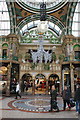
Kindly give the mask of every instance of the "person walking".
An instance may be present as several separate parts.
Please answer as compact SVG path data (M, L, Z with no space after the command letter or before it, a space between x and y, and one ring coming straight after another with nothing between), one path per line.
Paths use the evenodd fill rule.
M16 98L14 99L17 99L18 95L21 99L21 95L18 93L20 92L20 88L19 83L17 83L16 88Z
M63 110L67 109L66 108L66 102L70 111L71 108L70 103L71 94L69 88L66 86L64 86L64 90L62 92L63 104Z
M74 98L76 101L76 111L80 116L80 85L77 85L77 87Z
M49 112L52 112L54 110L52 109L57 109L57 112L59 112L59 109L57 105L57 92L54 85L53 84L50 94L51 98L50 103L51 106Z

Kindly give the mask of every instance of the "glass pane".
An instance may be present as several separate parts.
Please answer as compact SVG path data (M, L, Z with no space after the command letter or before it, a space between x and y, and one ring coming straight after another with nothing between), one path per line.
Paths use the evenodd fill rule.
M58 31L61 29L56 25L55 24L55 29Z
M8 35L10 32L10 22L9 13L7 8L7 4L6 4L5 0L2 0L2 3L0 0L0 35Z
M3 35L8 35L10 33L10 29L9 31L3 30L5 31L0 30L0 36Z
M80 3L77 3L76 9L74 14L72 27L72 34L75 36L80 36Z
M80 30L80 23L76 22L78 23L74 22L72 28L72 30Z
M9 20L9 13L7 12L2 12L4 13L0 12L0 20Z
M74 31L72 31L73 35L76 37L80 36L80 32Z

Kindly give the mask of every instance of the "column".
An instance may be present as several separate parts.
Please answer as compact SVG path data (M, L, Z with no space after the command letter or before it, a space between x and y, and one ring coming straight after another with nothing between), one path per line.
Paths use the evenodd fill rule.
M48 95L48 88L49 90L48 82L48 78L46 78L46 95Z
M60 69L59 81L60 81L59 88L59 93L63 92L62 91L62 71ZM61 69L61 66L60 67Z
M64 90L64 68L62 71L62 90Z
M33 82L32 91L32 95L35 95L35 77L33 75Z
M74 69L73 71L74 67L71 62L70 64L70 71L71 83L71 92L73 97L74 95Z
M7 78L8 76L7 85L6 92L6 96L10 96L10 84L11 72L11 61L10 63L7 67L8 69Z

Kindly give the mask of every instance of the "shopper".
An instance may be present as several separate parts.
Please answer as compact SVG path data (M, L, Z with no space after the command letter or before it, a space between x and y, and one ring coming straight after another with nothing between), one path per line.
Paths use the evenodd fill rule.
M50 103L51 105L49 112L53 111L53 109L56 109L58 113L59 111L59 109L57 105L57 92L54 85L53 85L50 93L51 97Z
M18 93L20 92L20 88L19 83L17 83L16 88L16 98L14 99L17 99L18 95L21 99L21 95Z
M80 85L78 85L76 90L74 99L76 100L76 111L79 115L80 113Z
M67 109L66 108L66 102L70 111L71 108L70 104L70 100L71 94L69 88L66 86L64 86L64 90L62 92L63 103L64 105L63 106L63 110Z

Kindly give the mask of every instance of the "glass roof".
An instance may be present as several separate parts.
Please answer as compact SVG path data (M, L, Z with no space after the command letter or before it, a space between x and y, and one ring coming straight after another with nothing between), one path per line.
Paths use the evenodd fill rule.
M21 34L35 27L37 27L37 26L40 21L41 20L35 20L37 21L33 21L27 24L20 30ZM59 36L62 32L62 31L58 26L53 23L49 21L47 21L49 29L51 29L56 36Z
M63 6L67 1L68 0L17 0L18 3L22 2L21 3L24 7L25 5L31 7L31 8L40 9L40 4L41 2L45 2L46 4L46 8L48 9L52 9L50 8L55 9L52 7L56 7L56 5L58 10L59 8L59 7ZM59 5L60 3L60 6L57 5ZM30 8L29 7L29 9L30 9Z
M0 36L3 35L8 35L10 32L10 23L9 14L6 2L4 1L6 0L0 0Z
M78 2L76 8L73 19L72 32L73 35L77 37L80 37L80 2Z

